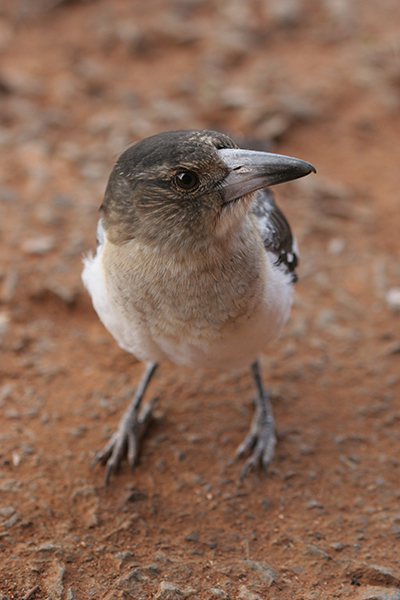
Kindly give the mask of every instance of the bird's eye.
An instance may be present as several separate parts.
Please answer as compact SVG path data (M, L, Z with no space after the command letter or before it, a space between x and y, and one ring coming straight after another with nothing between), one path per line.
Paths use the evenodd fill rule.
M189 171L182 171L177 174L174 179L175 182L178 187L184 190L192 190L196 188L199 184L199 179L196 173Z

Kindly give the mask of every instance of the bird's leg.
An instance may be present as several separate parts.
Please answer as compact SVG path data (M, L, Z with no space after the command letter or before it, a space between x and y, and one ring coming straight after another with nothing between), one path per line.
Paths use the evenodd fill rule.
M246 461L240 473L240 481L245 477L248 468L257 465L260 461L265 471L266 471L273 457L276 443L274 421L270 396L269 392L264 390L262 383L258 359L251 366L257 390L257 395L255 401L255 411L249 432L237 449L236 454L236 458L238 458L248 451L252 451L251 455Z
M139 411L140 405L144 394L148 384L157 367L157 363L152 362L148 363L133 397L131 403L126 411L121 418L117 429L103 449L103 450L97 453L93 462L92 468L99 463L106 465L105 485L108 485L110 477L112 471L116 471L120 465L125 454L133 471L139 448L139 443L146 429L151 418L151 410L157 398L153 399L149 402Z

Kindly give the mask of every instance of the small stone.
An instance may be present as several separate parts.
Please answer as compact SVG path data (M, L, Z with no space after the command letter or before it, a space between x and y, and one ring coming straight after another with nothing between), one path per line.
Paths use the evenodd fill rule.
M338 552L342 551L344 547L342 543L340 542L334 542L330 544L331 548Z
M262 597L248 589L245 585L242 585L241 587L240 585L238 597L241 600L262 600Z
M17 285L18 281L18 274L16 270L11 270L5 275L0 291L0 300L4 302L10 302L14 298Z
M63 581L65 570L62 566L56 563L50 569L45 581L46 588L52 600L59 600L63 596L64 588Z
M231 597L229 595L226 591L218 587L212 587L210 588L209 589L209 593L210 595L209 600L211 600L215 598L222 600L230 600Z
M9 528L13 526L18 520L19 518L17 514L15 513L7 520L3 521L2 526L5 528Z
M57 552L61 550L61 546L51 541L47 541L49 542L45 542L42 544L37 548L37 552L47 552L51 553L53 552Z
M345 240L342 238L338 237L334 237L329 241L328 246L328 252L332 255L338 256L339 255L343 252L346 246Z
M306 508L310 510L316 508L323 508L323 506L319 501L315 500L311 500L306 503Z
M353 597L357 600L400 600L400 589L387 588L383 587L367 586L358 589L357 593Z
M55 239L52 235L47 235L34 238L29 238L24 241L22 245L22 249L26 254L39 255L45 254L49 252L55 248Z
M328 329L327 328L331 324L336 322L337 320L337 313L334 311L330 309L324 309L320 310L317 316L316 323L318 328L322 330Z
M396 341L390 343L386 348L386 354L389 355L400 354L400 341L396 340Z
M0 508L0 517L6 518L7 519L11 517L15 512L15 511L14 507L10 506L8 506Z
M21 484L20 483L17 479L8 479L1 482L0 487L0 491L7 492L15 491L19 488Z
M160 567L154 563L149 565L136 567L118 579L115 583L122 584L127 582L131 583L135 583L139 582L142 583L156 578L161 571Z
M245 87L234 86L226 88L222 91L220 99L221 103L224 108L241 108L246 106L254 101L252 97L249 89Z
M339 29L348 30L354 22L355 16L353 3L349 0L323 0L323 5L325 8L329 18L331 27L336 25Z
M125 563L134 559L134 553L129 551L125 551L121 552L117 552L115 555L115 556L120 562L120 567Z
M92 507L92 508L88 510L84 516L83 521L87 528L92 528L98 526L100 521L99 518L98 514L97 507Z
M15 201L17 198L17 193L15 189L7 186L1 186L0 189L0 201L9 202Z
M365 582L371 585L382 585L396 587L400 587L400 572L395 572L387 567L376 565L368 565L364 563L352 569L349 573L349 577L355 577L357 580Z
M245 575L248 581L257 585L261 582L269 587L278 580L278 573L274 568L265 562L261 561L243 560L237 560L221 565L219 569L222 573L228 573L232 576L239 578L244 575Z
M304 14L303 8L301 0L269 0L265 3L266 15L271 17L276 25L282 27L293 27L299 25L303 18Z
M393 311L398 312L400 311L400 288L398 287L394 287L387 290L385 297L387 304Z
M162 581L159 586L155 596L155 600L184 600L193 596L197 591L189 586L182 587L178 585L171 582Z
M267 586L271 586L278 578L278 574L275 569L265 562L261 561L253 561L247 560L243 563L247 563L256 574Z
M272 504L270 500L266 498L262 498L260 502L261 506L264 511L267 511L271 509Z
M316 558L327 560L330 560L331 558L327 553L322 550L317 546L313 544L306 544L305 550L304 553L306 555L312 556Z
M288 130L291 124L291 118L286 114L282 113L278 113L268 117L257 129L257 134L261 137L270 140L277 140L285 134Z
M9 313L5 311L1 311L0 314L0 338L5 335L8 331L9 330L10 318Z

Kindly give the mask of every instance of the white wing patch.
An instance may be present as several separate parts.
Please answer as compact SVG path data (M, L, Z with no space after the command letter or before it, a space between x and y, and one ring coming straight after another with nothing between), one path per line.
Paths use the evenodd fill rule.
M257 220L266 251L270 253L274 264L282 268L285 272L291 276L293 283L297 280L295 269L298 263L298 253L297 242L293 236L289 225L283 213L276 204L269 189L260 191L257 196L253 211Z

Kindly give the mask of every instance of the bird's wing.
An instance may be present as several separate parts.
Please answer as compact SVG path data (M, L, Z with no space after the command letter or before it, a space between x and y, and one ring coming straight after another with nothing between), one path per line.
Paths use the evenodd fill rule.
M296 240L292 234L289 224L281 210L276 204L269 189L265 189L260 191L257 195L253 210L253 212L258 222L265 249L273 255L275 259L275 264L280 266L291 276L294 283L297 279L295 271L298 264L298 252Z

